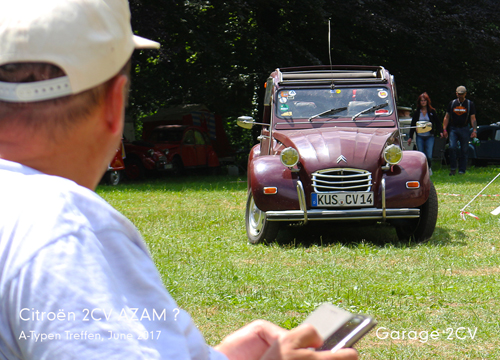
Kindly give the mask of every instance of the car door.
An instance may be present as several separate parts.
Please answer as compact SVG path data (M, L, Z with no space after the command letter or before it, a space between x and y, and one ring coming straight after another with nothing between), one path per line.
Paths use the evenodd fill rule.
M185 132L182 142L181 151L181 155L183 163L185 167L192 167L197 165L197 152L196 147L194 129L190 129Z
M207 166L208 153L207 152L207 144L203 135L200 131L194 130L195 143L196 147L196 165L199 166Z
M487 142L485 145L484 151L489 159L500 159L500 128L492 126L491 129L491 137ZM482 143L480 147L483 145Z
M481 128L476 137L480 140L479 146L475 147L476 154L478 159L492 159L500 157L500 132L499 128L491 126L487 126Z

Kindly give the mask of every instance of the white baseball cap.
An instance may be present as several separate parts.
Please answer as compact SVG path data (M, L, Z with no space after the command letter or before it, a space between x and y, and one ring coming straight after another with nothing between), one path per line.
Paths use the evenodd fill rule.
M35 82L15 83L0 82L0 100L12 102L29 102L46 100L79 93L101 84L115 76L128 61L134 49L159 48L159 43L133 35L130 23L130 12L127 0L0 0L0 66L11 63L30 62L50 63L60 67L67 76Z

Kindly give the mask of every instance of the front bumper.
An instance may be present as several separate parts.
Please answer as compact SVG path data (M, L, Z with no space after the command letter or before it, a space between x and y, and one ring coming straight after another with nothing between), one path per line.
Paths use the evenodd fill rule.
M316 209L303 211L301 210L275 211L270 211L266 212L266 219L269 221L320 221L343 220L376 220L383 221L391 219L405 219L420 218L420 209L416 208L383 209L371 208L367 208L365 209L335 210Z
M420 217L420 208L386 208L386 201L385 203L386 194L385 179L382 179L381 185L382 195L382 208L345 209L307 209L304 189L301 181L297 181L297 193L299 201L300 210L266 211L266 219L269 221L302 221L306 223L310 220L313 221L351 220L373 220L384 221L394 219L412 219Z
M158 171L162 171L169 170L173 168L173 165L168 163L168 162L165 156L160 156L158 161L156 163L156 170Z

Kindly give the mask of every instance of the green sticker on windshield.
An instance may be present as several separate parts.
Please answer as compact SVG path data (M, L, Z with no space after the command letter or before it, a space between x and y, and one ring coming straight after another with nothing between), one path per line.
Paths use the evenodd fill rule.
M284 112L289 110L289 106L286 104L281 104L280 107L280 111Z

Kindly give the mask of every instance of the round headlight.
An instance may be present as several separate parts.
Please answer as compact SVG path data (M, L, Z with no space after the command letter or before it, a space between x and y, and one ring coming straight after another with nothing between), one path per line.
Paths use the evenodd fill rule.
M386 161L391 165L393 165L397 164L401 161L403 154L401 148L398 146L393 144L386 147L383 152L383 156Z
M152 149L148 149L147 152L148 155L152 157L154 154L154 150Z
M164 149L163 151L165 155L168 155L169 153L169 149Z
M299 155L296 149L292 148L293 147L288 147L281 152L281 158L280 156L281 161L284 165L288 167L292 167L296 165L298 163L299 159Z

